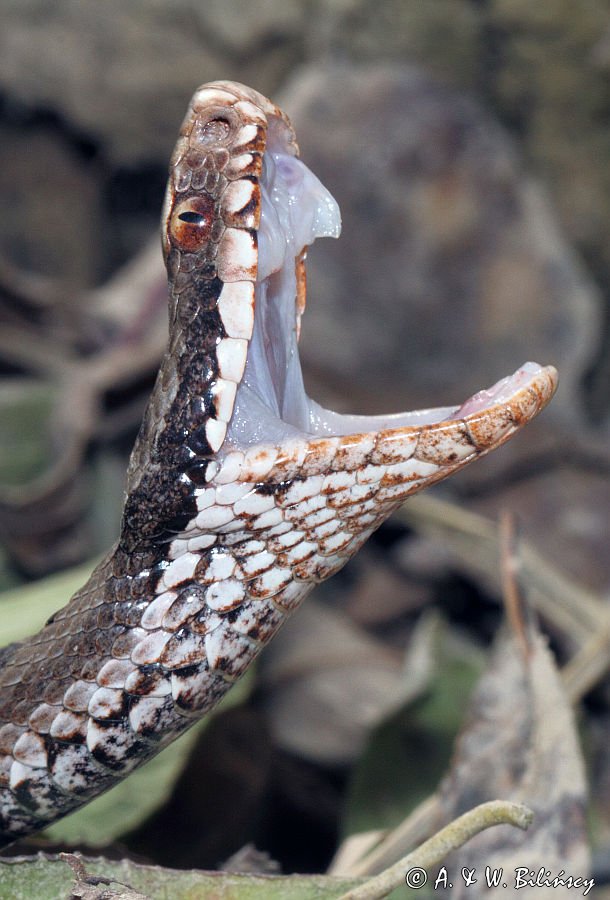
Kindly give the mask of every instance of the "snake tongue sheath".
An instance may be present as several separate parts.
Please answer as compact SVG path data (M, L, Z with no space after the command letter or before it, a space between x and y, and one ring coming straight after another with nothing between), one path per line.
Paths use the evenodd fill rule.
M61 816L99 794L166 745L216 704L315 585L339 570L395 508L411 494L443 478L503 443L547 404L556 386L556 371L529 362L515 374L457 406L377 417L341 416L318 406L304 392L297 348L299 321L304 305L303 249L319 234L339 234L339 215L333 199L300 161L291 125L281 111L255 91L234 83L218 82L199 88L190 104L172 160L163 218L163 246L169 272L170 340L129 465L125 506L119 541L80 591L33 638L5 649L0 661L0 843L6 843Z

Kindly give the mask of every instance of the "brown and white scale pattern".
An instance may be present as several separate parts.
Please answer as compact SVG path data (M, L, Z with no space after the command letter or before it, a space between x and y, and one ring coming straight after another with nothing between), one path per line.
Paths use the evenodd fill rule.
M262 159L270 133L294 156L298 151L288 119L271 103L253 90L233 83L219 82L200 88L192 99L172 161L162 229L170 292L170 341L129 467L121 538L81 590L31 640L0 650L0 845L38 828L91 799L155 753L215 705L314 586L340 569L388 515L409 495L441 479L507 440L549 402L555 387L554 369L539 369L507 400L476 412L428 425L388 428L339 436L294 435L276 443L238 447L226 438L253 331ZM301 256L296 259L298 280L297 320L304 307L304 274Z

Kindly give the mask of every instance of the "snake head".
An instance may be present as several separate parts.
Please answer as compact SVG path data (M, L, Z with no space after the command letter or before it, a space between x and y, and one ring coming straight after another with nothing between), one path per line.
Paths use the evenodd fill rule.
M412 462L413 470L397 498L447 474L503 442L547 403L556 387L556 370L529 362L493 386L456 405L380 416L339 415L316 404L305 392L298 351L301 316L305 307L305 261L307 249L317 237L340 235L340 212L332 196L300 159L293 128L283 112L256 91L232 82L216 82L199 88L191 101L172 160L163 216L163 244L170 282L171 354L181 360L177 368L168 360L165 382L170 388L162 425L181 417L183 439L198 458L206 458L208 478L229 462L240 480L253 481L260 477L289 479L303 473L302 462L318 474L346 463L358 467ZM170 386L191 379L196 402L186 411ZM261 460L273 461L264 473Z
M311 583L337 571L389 514L411 494L442 479L505 442L544 407L556 390L556 370L528 362L497 384L451 406L374 416L342 415L321 407L305 392L298 349L301 316L305 307L305 261L307 249L317 237L340 235L340 212L332 196L300 159L293 129L285 113L257 92L234 82L214 82L198 89L191 100L172 159L162 218L163 248L167 267L170 299L169 344L130 464L121 546L131 553L153 541L170 543L169 555L175 562L161 585L173 590L179 578L190 577L203 549L257 539L272 541L291 530L306 542L309 556L300 560L276 549L288 582ZM282 591L286 584L277 580L269 590Z

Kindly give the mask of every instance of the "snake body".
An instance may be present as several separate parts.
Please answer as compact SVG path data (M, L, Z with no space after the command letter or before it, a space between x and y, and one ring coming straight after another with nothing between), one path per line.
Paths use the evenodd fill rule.
M441 479L504 442L547 403L555 389L555 370L528 364L513 377L457 408L383 417L340 417L312 404L303 392L294 351L305 301L304 250L316 235L339 231L332 199L299 161L294 134L286 115L258 93L237 83L217 82L199 88L191 101L172 160L163 218L163 244L169 282L169 342L129 465L120 539L84 585L37 635L0 653L0 843L9 842L58 818L99 794L170 742L216 704L315 585L339 570L392 511L414 492ZM310 199L306 214L298 206L304 196Z

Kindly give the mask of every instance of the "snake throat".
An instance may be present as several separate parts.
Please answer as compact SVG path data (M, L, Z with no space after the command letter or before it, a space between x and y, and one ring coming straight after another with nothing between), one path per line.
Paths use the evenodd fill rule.
M286 115L258 92L233 82L217 82L198 88L189 106L172 159L162 218L163 250L168 270L169 342L128 467L125 505L118 542L71 600L34 636L0 654L0 845L37 829L94 798L159 751L217 703L316 584L340 570L372 533L409 495L444 478L504 443L547 404L556 388L556 371L532 363L457 406L371 417L341 416L319 406L305 394L298 355L299 322L305 306L304 253L317 236L339 236L339 208L317 178L300 162L294 133Z

